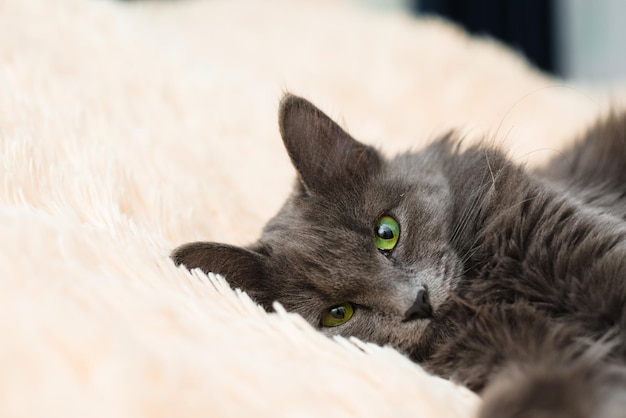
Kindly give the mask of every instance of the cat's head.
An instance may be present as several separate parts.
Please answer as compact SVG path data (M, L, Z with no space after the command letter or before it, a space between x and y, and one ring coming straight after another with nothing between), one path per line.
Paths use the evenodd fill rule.
M436 151L402 155L390 161L385 160L376 150L355 140L321 111L304 99L289 95L282 100L279 117L280 130L285 147L299 176L293 192L277 215L266 225L259 240L246 248L207 242L188 243L175 250L172 256L176 264L222 274L234 288L240 288L268 309L277 300L289 311L296 312L325 333L355 336L364 340L391 345L406 351L416 346L429 323L438 316L460 274L461 262L450 244L453 198Z

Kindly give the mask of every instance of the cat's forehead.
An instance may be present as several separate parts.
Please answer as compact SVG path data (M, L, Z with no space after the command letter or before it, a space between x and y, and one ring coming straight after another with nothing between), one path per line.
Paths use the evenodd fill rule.
M371 233L370 221L362 214L368 210L356 205L342 205L337 202L325 205L324 204L314 205L309 202L305 205L301 204L287 205L266 227L260 239L260 243L273 253L280 252L286 252L304 258L313 254L326 257L327 264L348 248L362 248L365 240L369 240Z

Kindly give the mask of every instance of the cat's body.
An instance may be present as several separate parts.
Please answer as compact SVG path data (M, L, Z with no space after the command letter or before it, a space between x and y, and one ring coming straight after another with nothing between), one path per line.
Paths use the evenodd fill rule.
M626 221L626 114L611 114L587 133L585 137L546 166L536 172L539 177L559 186L561 190L581 200L584 204L594 206L614 214Z
M242 288L269 310L276 300L329 335L338 334L394 346L438 375L452 378L479 392L487 387L483 416L626 416L626 185L626 147L626 117L615 117L593 131L601 134L598 140L589 139L567 151L561 161L533 174L514 164L497 150L480 146L462 150L450 134L419 152L403 154L387 162L373 149L356 141L306 100L287 96L281 104L280 128L287 151L300 176L294 191L279 213L267 224L259 241L246 249L213 243L191 243L177 249L172 256L178 264L223 274L233 286ZM602 133L618 131L613 142ZM598 158L605 164L599 170L593 166Z

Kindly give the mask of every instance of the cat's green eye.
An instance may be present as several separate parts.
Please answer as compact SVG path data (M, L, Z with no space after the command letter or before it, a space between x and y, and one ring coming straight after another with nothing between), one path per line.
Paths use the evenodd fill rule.
M384 215L377 220L374 231L376 247L384 253L388 253L395 248L399 238L400 230L398 222L392 217L388 215Z
M354 306L350 303L343 303L343 304L334 306L330 308L323 312L321 319L321 325L325 327L333 327L341 325L345 323L353 317L354 311Z

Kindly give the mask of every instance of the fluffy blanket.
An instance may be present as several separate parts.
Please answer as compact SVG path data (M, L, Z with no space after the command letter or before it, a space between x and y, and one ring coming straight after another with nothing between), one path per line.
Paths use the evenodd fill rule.
M193 240L215 240L241 245L253 240L287 195L294 176L278 135L275 112L284 90L305 96L343 123L353 135L390 153L420 144L453 127L472 137L486 136L508 148L518 161L537 165L582 131L587 124L626 94L604 94L598 89L568 87L532 69L519 57L490 40L474 39L446 23L362 9L353 2L324 1L235 1L117 2L101 0L0 0L0 363L0 417L52 416L129 417L188 416L377 416L472 417L480 403L477 396L451 382L431 376L390 348L321 336L297 316L283 312L267 314L242 293L231 290L222 279L177 269L167 256L176 245Z

